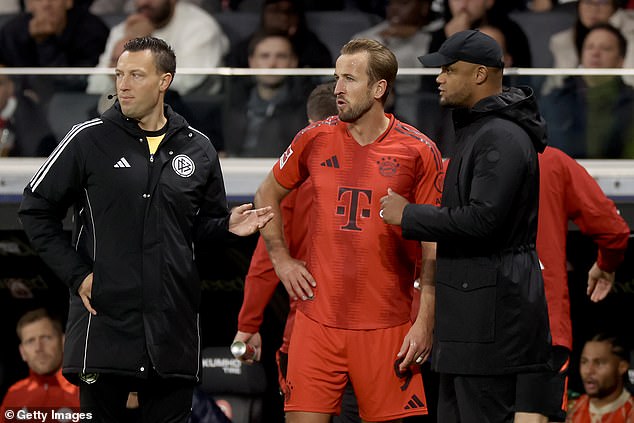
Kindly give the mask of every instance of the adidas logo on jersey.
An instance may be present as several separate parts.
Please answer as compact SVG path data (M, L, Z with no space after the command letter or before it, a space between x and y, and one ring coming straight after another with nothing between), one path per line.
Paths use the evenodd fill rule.
M131 166L127 160L126 161L125 157L122 157L115 163L113 167L116 168L130 168Z
M332 157L321 163L321 166L324 167L340 168L340 166L337 157L333 155Z
M421 408L425 408L425 404L419 399L417 395L414 394L408 402L408 404L403 408L406 410Z

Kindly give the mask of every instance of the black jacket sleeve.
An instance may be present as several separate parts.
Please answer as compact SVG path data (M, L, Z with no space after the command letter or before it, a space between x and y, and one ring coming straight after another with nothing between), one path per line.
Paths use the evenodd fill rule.
M471 241L481 239L487 240L503 227L502 223L508 218L513 200L522 181L526 177L527 165L526 151L519 144L531 142L526 134L493 128L482 134L481 139L477 141L472 154L473 171L471 180L459 180L460 190L467 190L469 194L466 204L439 208L429 205L410 204L405 208L402 219L402 230L404 238L428 241ZM523 142L518 142L516 137L524 137Z
M229 220L229 214L221 167L217 154L214 151L210 158L212 163L212 167L207 184L203 202L198 214L194 234L194 242L198 245L203 245L212 241L222 240L232 236L228 230Z
M41 258L67 286L75 292L86 276L92 272L91 259L81 255L76 251L63 227L63 220L69 208L73 204L86 207L82 188L81 163L76 142L71 142L60 146L47 160L34 176L26 187L18 213L27 237Z

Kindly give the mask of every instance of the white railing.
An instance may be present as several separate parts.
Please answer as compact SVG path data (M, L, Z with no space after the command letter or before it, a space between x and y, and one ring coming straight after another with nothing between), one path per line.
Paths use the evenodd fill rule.
M240 198L252 197L259 185L275 163L275 158L256 159L236 158L223 158L221 164L227 193L229 197ZM634 197L634 160L578 160L598 182L606 194L614 198ZM24 188L30 179L45 160L44 158L0 158L0 195L11 196L21 195Z
M219 67L203 68L177 68L175 73L185 75L206 75L229 76L262 75L316 76L332 76L335 68L288 68L266 69ZM634 75L634 68L613 68L609 69L601 68L508 68L503 71L508 75L519 76L549 76L558 75L563 76L602 75ZM17 75L93 75L114 74L114 68L62 67L58 68L48 67L18 67L12 68L0 67L0 74ZM438 74L439 68L400 68L397 75L425 75L434 76Z

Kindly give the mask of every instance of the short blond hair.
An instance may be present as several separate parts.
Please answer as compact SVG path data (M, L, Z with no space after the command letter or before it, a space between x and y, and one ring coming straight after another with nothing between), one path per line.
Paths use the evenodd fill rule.
M48 319L51 323L56 332L60 335L64 334L61 322L56 318L51 315L46 309L42 308L37 309L33 310L26 313L18 320L16 327L16 332L18 337L22 342L22 329L27 325L43 319Z

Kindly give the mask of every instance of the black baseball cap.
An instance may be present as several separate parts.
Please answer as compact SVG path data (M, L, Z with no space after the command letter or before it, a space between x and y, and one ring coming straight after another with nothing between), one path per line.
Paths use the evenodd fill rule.
M418 57L419 61L426 67L442 67L456 62L461 61L482 65L489 67L504 68L503 55L503 51L497 42L491 37L477 30L466 30L454 34L444 41L437 52Z

